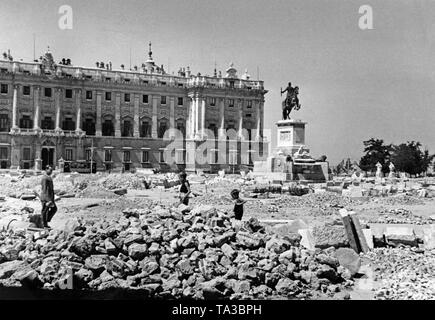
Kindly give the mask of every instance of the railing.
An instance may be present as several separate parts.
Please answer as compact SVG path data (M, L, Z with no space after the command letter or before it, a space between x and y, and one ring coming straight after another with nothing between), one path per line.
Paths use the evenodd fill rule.
M100 82L107 82L106 78L112 78L109 82L127 84L177 87L180 85L190 87L208 87L237 89L260 90L264 89L263 81L247 80L238 78L232 79L198 75L187 77L173 75L153 73L146 73L138 71L118 70L108 70L97 68L88 68L73 66L57 65L56 69L50 73L58 78L72 78ZM41 76L40 63L31 63L25 62L0 60L0 70L4 70L8 73L22 73L31 76Z

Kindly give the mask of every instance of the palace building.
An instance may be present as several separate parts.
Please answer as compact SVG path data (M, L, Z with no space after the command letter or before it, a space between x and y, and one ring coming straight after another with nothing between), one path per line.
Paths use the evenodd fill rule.
M178 74L169 74L154 62L150 45L147 59L140 67L113 69L111 63L97 62L95 67L82 67L73 65L69 59L56 63L49 49L40 59L33 62L16 61L5 54L0 62L0 169L40 169L48 165L69 170L85 171L92 169L98 171L130 171L140 168L154 168L161 171L194 170L214 171L222 169L238 170L243 165L250 166L256 158L266 156L269 144L263 138L264 98L266 92L262 81L251 80L247 72L239 77L232 63L224 75L214 69L214 76L192 75L188 67L179 69ZM217 148L207 148L205 156L208 161L196 162L195 151L203 143L212 139ZM169 164L164 152L176 138L179 145L171 154L175 160ZM177 129L182 135L173 136L165 134L170 129ZM226 146L224 156L218 156L218 145ZM227 134L229 131L237 133L232 136Z

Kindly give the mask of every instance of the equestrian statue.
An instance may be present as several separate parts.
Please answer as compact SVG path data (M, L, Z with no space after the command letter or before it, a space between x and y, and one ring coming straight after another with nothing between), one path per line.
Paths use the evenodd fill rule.
M281 89L281 95L286 92L287 92L286 98L282 103L283 120L286 120L290 119L290 114L293 109L298 110L299 110L301 106L299 102L298 96L299 92L299 87L292 87L291 82L289 82L287 88L284 90Z

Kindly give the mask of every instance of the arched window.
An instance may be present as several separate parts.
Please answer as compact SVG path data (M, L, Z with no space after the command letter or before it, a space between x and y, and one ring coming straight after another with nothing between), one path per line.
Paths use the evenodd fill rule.
M163 138L165 133L168 128L168 124L166 119L163 119L159 121L158 137L161 138Z
M104 120L103 118L102 129L102 135L105 136L114 136L115 134L115 132L113 122L111 118L105 118Z
M95 130L96 132L95 126L95 122L93 118L89 117L88 118L87 117L83 123L82 128L86 133L86 135L95 135Z
M41 129L46 130L53 130L54 128L54 122L50 116L46 116L41 122Z
M186 133L185 125L185 121L183 119L179 119L178 121L177 119L176 126L177 130L179 130L182 134L183 138L185 137Z
M133 135L133 127L132 120L129 118L125 118L122 122L122 136L125 137L132 137Z
M66 131L71 131L75 130L75 121L73 121L73 117L71 116L66 116L62 124L62 129Z
M141 121L140 126L140 137L151 137L152 128L151 123L151 119L147 118L143 118Z

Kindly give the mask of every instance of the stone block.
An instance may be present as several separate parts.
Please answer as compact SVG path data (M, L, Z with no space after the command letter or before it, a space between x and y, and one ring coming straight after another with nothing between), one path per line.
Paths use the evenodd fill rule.
M362 229L362 232L365 238L368 249L372 249L374 248L374 244L372 230L370 229Z
M423 228L423 232L424 248L427 250L431 250L435 249L435 225L433 224L431 225Z
M309 229L302 229L298 230L298 232L302 237L300 244L307 249L313 251L315 250L315 240Z
M340 248L336 250L335 255L339 261L340 265L344 267L350 271L352 275L355 275L359 270L361 266L361 260L359 255L353 250L349 248Z
M406 227L402 226L400 227L387 227L385 230L384 234L388 244L393 245L403 244L404 245L417 246L417 239L413 230L411 227Z

